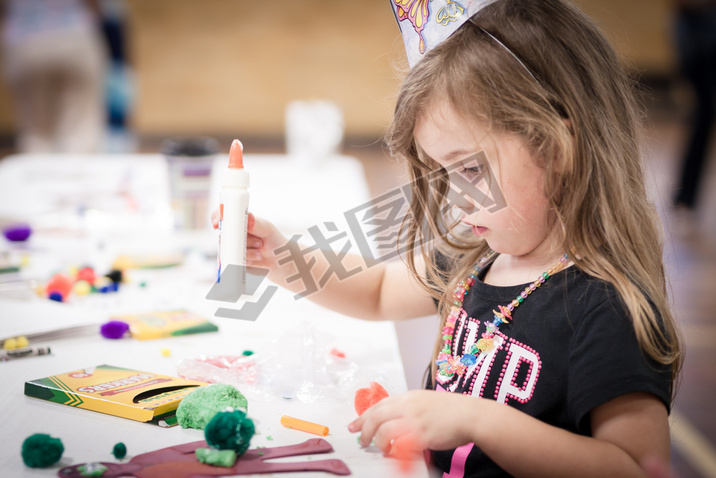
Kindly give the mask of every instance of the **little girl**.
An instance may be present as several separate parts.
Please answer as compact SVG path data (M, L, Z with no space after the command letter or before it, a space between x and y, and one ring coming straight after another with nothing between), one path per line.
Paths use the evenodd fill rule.
M628 80L608 42L584 14L564 0L431 1L392 0L405 39L412 68L404 81L387 141L393 155L408 162L413 182L412 204L403 225L408 244L405 260L379 264L345 280L331 280L310 299L344 314L375 320L406 320L439 312L440 324L427 388L382 400L349 425L364 447L372 442L385 453L401 444L430 451L432 464L448 476L523 476L608 477L641 475L640 461L653 456L669 463L668 415L681 352L674 320L668 305L660 235L655 210L646 196L637 141L637 115ZM301 285L285 281L296 272L291 265L279 265L274 251L287 241L270 223L258 218L249 222L248 265L270 269L269 279L295 291ZM472 195L447 194L457 182L476 185ZM342 264L349 270L364 263L360 257L347 257ZM461 218L455 220L449 206L460 208Z

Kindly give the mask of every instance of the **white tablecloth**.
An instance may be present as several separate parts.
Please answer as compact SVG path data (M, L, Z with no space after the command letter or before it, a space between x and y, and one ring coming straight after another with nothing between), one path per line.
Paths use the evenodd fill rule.
M193 231L173 230L165 161L158 155L88 157L54 156L16 156L0 161L0 223L19 220L30 221L35 231L29 242L22 244L1 243L0 252L23 264L20 274L0 274L0 282L34 279L43 283L55 272L90 264L102 273L117 255L180 253L184 258L182 265L165 269L133 269L118 293L71 297L65 304L26 294L24 299L0 297L0 338L81 324L103 324L113 315L185 308L206 316L219 326L219 332L145 341L132 339L108 340L96 334L32 344L51 346L52 355L1 362L0 414L4 437L0 460L4 476L54 476L60 466L95 461L115 461L110 451L118 441L126 444L129 457L173 445L204 439L201 431L176 427L168 429L24 396L25 381L104 364L175 376L178 361L208 355L238 355L248 349L260 356L275 357L276 349L296 337L295 360L303 365L295 383L306 385L306 377L320 378L304 394L285 399L247 385L245 392L249 401L249 415L256 423L257 432L251 448L297 444L315 436L282 427L278 420L285 414L327 425L333 453L289 460L336 458L344 461L355 476L391 476L397 474L397 464L374 449L361 449L346 425L356 417L352 401L354 390L376 379L393 395L407 390L393 323L364 322L333 313L278 289L255 322L214 317L218 303L204 299L214 282L216 237L209 227ZM246 156L245 163L251 174L251 210L293 233L330 221L341 229L342 213L369 200L360 162L342 156L310 172L282 156ZM32 433L46 433L63 440L65 451L60 463L49 469L30 469L23 465L20 455L21 442ZM340 361L322 353L335 347L346 354ZM425 466L420 463L409 476L426 476ZM324 473L299 473L295 476L328 476ZM254 297L272 286L263 282ZM215 164L221 168L226 158L220 157ZM218 191L214 182L211 205Z

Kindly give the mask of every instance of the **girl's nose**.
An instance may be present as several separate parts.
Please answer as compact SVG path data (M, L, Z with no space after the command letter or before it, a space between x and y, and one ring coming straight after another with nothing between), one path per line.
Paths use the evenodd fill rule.
M472 214L478 210L473 201L466 194L462 194L457 191L453 188L451 188L447 195L448 204L454 208L458 208L466 215Z

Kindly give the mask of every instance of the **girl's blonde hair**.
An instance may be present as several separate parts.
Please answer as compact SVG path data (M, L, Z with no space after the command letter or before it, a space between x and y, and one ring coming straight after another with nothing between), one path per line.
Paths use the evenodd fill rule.
M421 152L412 135L418 117L439 101L446 101L457 113L484 122L496 130L521 135L544 171L544 192L554 212L553 219L562 251L575 251L569 256L580 270L614 285L628 309L641 347L653 360L671 367L675 379L682 363L680 340L668 300L662 252L663 246L659 221L654 205L647 199L639 148L639 115L631 83L609 43L590 19L577 8L563 0L500 0L488 6L430 52L409 73L399 93L394 119L385 139L393 156L407 160L414 187L409 212L403 225L407 263L417 278L416 254L423 254L429 267L423 286L440 301L441 331L451 304L452 290L489 247L483 239L456 235L446 213L449 184L446 172L431 174L440 166ZM436 266L431 249L437 246L449 261L447 273ZM434 353L436 358L442 340L439 336Z

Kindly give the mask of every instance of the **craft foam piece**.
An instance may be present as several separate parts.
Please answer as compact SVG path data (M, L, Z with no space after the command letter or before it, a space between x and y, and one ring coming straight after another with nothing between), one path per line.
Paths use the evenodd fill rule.
M218 413L229 407L246 412L248 407L248 402L245 396L237 389L231 385L218 383L195 389L187 395L179 404L176 414L179 425L183 428L189 428L204 429L211 419Z
M362 388L356 391L354 402L355 409L358 415L362 415L366 410L384 398L388 397L388 393L381 385L376 382L371 382L369 388Z
M218 450L211 448L199 448L194 452L197 458L200 462L215 466L230 467L234 465L237 458L237 454L235 450Z
M102 478L118 478L128 476L139 478L196 478L214 476L230 476L251 474L312 471L320 471L344 476L352 473L343 461L336 459L277 463L266 461L277 458L327 453L334 451L332 447L325 439L315 438L298 444L279 447L248 450L232 467L217 467L201 463L196 459L195 452L198 448L208 448L206 441L200 441L174 446L135 456L126 463L117 463L101 462L108 468ZM57 472L60 478L83 478L79 470L83 463L62 468Z

